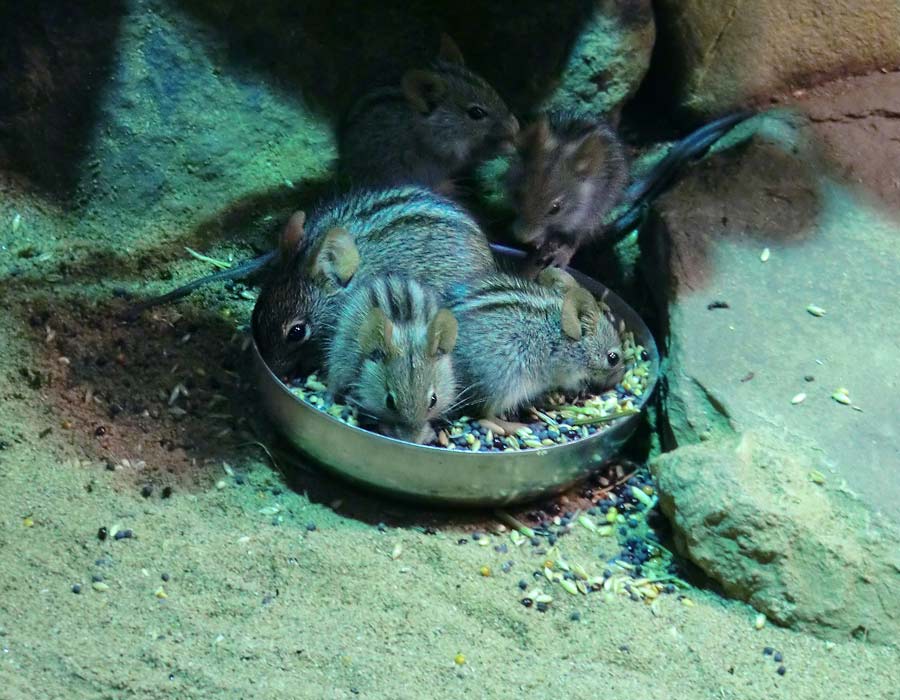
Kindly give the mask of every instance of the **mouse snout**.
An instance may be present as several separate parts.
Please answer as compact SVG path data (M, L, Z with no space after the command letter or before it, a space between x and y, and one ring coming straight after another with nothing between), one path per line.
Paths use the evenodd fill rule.
M388 436L397 439L418 444L422 444L431 441L435 436L434 431L428 423L424 425L390 424L382 424L378 426L379 431Z

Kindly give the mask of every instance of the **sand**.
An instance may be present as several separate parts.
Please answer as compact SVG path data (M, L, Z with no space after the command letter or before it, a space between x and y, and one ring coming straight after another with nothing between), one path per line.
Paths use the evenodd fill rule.
M40 249L52 258L4 256L0 281L6 310L1 319L0 397L0 698L491 698L821 698L836 691L844 698L900 699L898 650L851 639L837 645L768 624L757 631L754 610L699 587L686 592L692 606L669 594L652 607L623 597L570 596L557 587L548 612L524 608L517 582L539 569L544 558L529 547L513 548L507 533L493 536L490 547L457 541L499 525L488 513L459 514L416 509L371 496L274 453L284 476L254 440L277 446L254 407L242 371L247 364L240 327L253 303L237 291L210 290L182 305L153 312L131 326L114 318L127 302L112 292L121 283L96 281L114 234L87 238L71 253L62 236L79 237L79 226L35 209L24 224L45 233ZM577 528L558 544L565 558L599 572L613 549L584 528ZM100 527L133 530L132 538L99 540ZM762 650L768 645L784 655L785 676ZM7 231L18 203L1 207L0 220ZM563 508L577 501L578 491L554 501ZM127 279L127 269L106 268L103 274ZM196 262L177 279L206 268ZM109 590L93 590L95 574ZM493 550L505 541L510 553Z

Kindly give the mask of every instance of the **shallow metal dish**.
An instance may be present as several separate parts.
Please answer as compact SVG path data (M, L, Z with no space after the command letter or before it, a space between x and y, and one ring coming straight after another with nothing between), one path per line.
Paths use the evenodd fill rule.
M641 416L636 414L618 419L593 436L570 443L546 448L516 452L475 453L411 444L351 426L301 401L274 375L262 359L254 342L253 352L262 404L277 427L298 450L340 476L398 497L451 505L476 506L503 505L561 491L587 476L602 463L615 455L637 426ZM647 390L635 406L643 408L655 387L659 366L656 344L645 324L632 309L610 291L605 299L617 319L624 319L627 328L634 333L636 343L643 345L651 356L651 377ZM573 270L568 270L587 288L599 297L607 290L603 285ZM499 257L514 260L522 256L518 251L494 246Z

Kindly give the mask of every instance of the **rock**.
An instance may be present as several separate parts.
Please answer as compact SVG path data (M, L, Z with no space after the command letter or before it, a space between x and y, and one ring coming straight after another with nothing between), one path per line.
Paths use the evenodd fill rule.
M834 479L819 485L816 472L828 469L822 454L799 443L788 443L768 430L746 432L741 436L681 448L658 457L652 465L661 492L661 508L674 523L677 547L720 584L728 595L746 601L773 621L836 640L850 635L878 643L896 644L900 634L900 535L893 525L875 514Z
M641 242L647 275L664 317L667 372L661 398L662 432L667 448L679 448L658 461L663 498L685 552L725 588L781 622L832 634L831 630L876 629L871 612L880 604L900 606L900 589L883 587L897 556L870 543L900 525L900 422L900 328L896 320L896 272L900 267L900 221L884 201L900 206L900 193L885 184L899 181L900 144L884 137L896 126L884 113L882 95L892 93L900 76L886 75L879 89L867 79L846 84L850 94L829 93L832 111L821 100L808 105L815 124L800 114L763 115L740 127L660 201ZM808 472L821 472L829 497L808 489ZM831 398L838 388L847 388L850 406ZM773 465L780 462L793 475L789 484ZM841 110L867 116L865 128ZM831 492L835 485L857 495L854 499ZM826 311L820 317L806 311L812 303ZM862 579L877 569L876 584ZM838 613L838 602L849 607L845 617ZM828 566L814 558L817 547ZM866 558L852 558L855 546ZM872 173L876 196L867 185Z
M837 75L860 74L873 69L900 65L900 5L894 0L804 0L788 3L777 0L760 0L750 3L734 0L662 0L656 4L659 45L651 72L653 83L660 92L671 97L674 106L705 115L724 111L753 98L767 96L790 87L806 86Z
M827 464L873 507L900 523L900 484L894 470L900 462L900 371L896 349L900 344L900 325L887 321L896 317L896 270L900 268L900 224L871 195L839 180L816 143L815 134L800 117L755 118L746 128L757 131L746 145L710 157L661 200L651 231L642 243L658 302L666 311L669 370L663 398L669 444L682 445L763 426L781 430L785 440L806 439L823 450ZM883 169L896 173L900 147L883 145ZM830 398L837 388L847 388L855 409ZM811 303L826 309L826 316L816 317L805 311ZM790 399L803 391L807 400L794 406ZM762 249L770 248L770 260L760 262ZM715 302L726 302L729 308L708 308Z
M649 60L655 40L655 26L650 2L644 0L600 2L592 18L579 35L566 61L564 70L553 94L545 103L545 108L584 110L592 114L607 114L615 121L623 104L635 94L649 66Z

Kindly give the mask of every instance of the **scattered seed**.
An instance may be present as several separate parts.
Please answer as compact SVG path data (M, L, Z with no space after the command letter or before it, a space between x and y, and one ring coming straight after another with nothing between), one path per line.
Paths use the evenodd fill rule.
M564 578L560 581L561 586L569 593L573 595L578 595L579 591L574 581L570 579Z
M33 517L29 516L25 516L27 517L24 517L22 522L24 527L29 528L33 527L34 523Z
M806 399L807 395L803 392L796 394L791 400L791 404L796 405L802 403Z
M806 307L806 311L812 315L817 317L821 317L826 314L826 310L816 305L811 304Z
M479 569L479 573L484 577L490 577L492 572L491 571L490 567L486 565L484 565Z
M826 483L826 479L825 475L821 472L817 470L813 470L809 473L809 477L812 482L819 485L823 485Z
M105 592L109 590L109 585L102 581L96 581L91 584L94 591L101 592Z
M466 663L466 659L464 655L460 652L455 655L454 660L455 664L461 666L465 664Z
M761 630L765 626L766 620L766 616L760 613L755 617L754 624L754 628L757 630Z
M769 260L770 256L770 250L767 246L766 248L764 248L760 256L760 260L763 262L767 262Z
M851 405L851 401L848 390L842 387L837 389L831 396L833 400L844 405Z
M21 224L22 218L20 214L17 212L13 218L12 225L12 231L15 232L18 230Z
M154 593L155 597L159 599L164 599L168 597L167 593L166 592L162 586L160 586Z
M391 560L397 560L401 555L403 551L403 546L401 542L398 542L394 547L390 556Z

